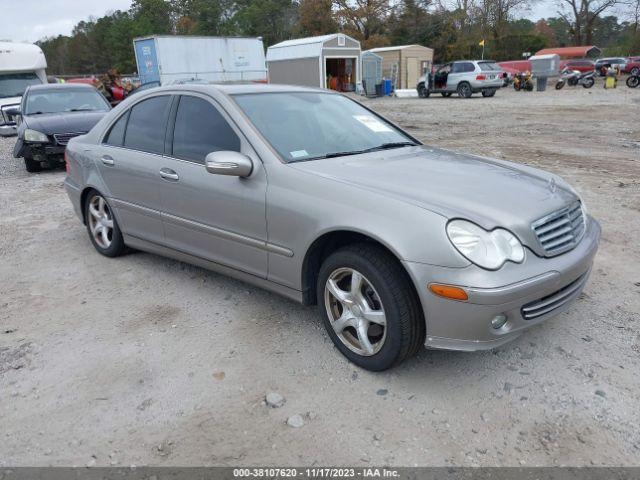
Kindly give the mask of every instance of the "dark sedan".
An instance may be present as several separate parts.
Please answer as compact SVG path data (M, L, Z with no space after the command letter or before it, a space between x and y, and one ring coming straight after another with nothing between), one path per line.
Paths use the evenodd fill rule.
M28 172L36 172L41 170L43 166L53 167L63 162L65 148L71 138L87 133L111 108L105 97L92 86L77 84L46 84L28 87L23 96L20 110L15 113L20 115L17 141L13 151L16 158L23 157Z

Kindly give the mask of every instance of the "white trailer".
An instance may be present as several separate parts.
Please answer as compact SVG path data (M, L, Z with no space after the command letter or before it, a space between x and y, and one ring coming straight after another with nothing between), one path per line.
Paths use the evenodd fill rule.
M261 38L233 37L167 36L152 36L134 39L134 48L138 72L142 84L157 83L164 85L202 81L219 83L252 81L266 82L267 76L263 43Z
M12 115L8 114L7 109L18 106L21 102L21 98L27 86L35 84L42 84L47 82L45 70L47 66L44 54L38 46L24 43L0 42L0 136L8 136L16 134L16 122Z

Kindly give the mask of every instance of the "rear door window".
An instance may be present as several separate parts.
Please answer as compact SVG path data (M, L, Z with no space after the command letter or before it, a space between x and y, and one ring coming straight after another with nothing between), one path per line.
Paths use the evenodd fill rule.
M469 62L459 62L454 64L454 68L452 72L453 73L466 73L475 71L475 67L473 63Z
M160 154L164 153L164 148L165 134L168 114L171 103L171 97L167 95L154 97L144 100L133 106L130 112L124 140L124 146L131 149Z
M219 111L209 102L202 98L190 96L181 96L177 111L173 139L173 157L203 163L207 154L216 151L240 151L240 140L229 124Z

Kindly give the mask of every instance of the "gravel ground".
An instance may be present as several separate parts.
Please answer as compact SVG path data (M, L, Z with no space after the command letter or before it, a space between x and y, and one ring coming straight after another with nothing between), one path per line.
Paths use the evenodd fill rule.
M62 188L64 170L27 174L21 162L11 158L12 138L0 140L0 465L361 465L638 465L640 456L639 404L640 332L640 128L638 122L640 90L605 91L599 86L590 90L566 88L561 92L519 93L505 89L491 99L372 99L366 104L401 124L426 143L537 165L566 177L583 195L591 213L603 223L603 238L592 276L584 294L568 312L527 332L514 342L491 352L471 353L425 351L393 371L375 374L357 369L341 357L324 332L315 310L219 275L150 254L136 253L111 261L95 253Z

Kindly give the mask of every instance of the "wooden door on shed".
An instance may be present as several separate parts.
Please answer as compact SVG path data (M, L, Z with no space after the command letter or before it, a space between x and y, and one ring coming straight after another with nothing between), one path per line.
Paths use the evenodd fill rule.
M406 85L404 85L404 88L413 88L417 85L420 74L420 60L416 57L407 57L407 66Z

